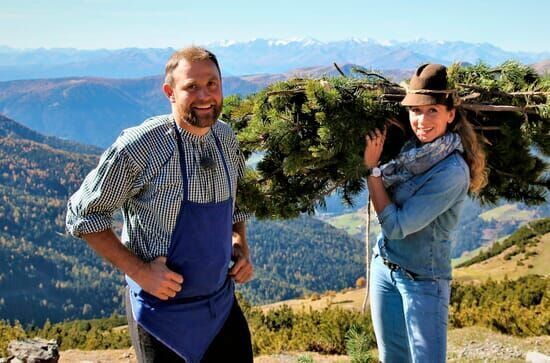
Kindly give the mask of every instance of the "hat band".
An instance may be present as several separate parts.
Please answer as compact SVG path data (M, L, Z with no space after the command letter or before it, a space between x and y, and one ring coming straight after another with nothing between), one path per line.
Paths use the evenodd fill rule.
M434 95L437 94L446 95L446 99L450 96L451 96L453 103L454 107L458 106L462 104L462 100L458 94L457 89L441 90L419 89L409 89L405 84L401 86L405 86L406 94L426 94L430 95L430 94Z

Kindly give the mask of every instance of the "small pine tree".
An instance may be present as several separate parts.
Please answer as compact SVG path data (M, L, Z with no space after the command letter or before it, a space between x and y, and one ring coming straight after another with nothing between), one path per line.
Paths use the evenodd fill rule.
M353 325L348 331L346 335L346 347L347 353L350 358L352 363L372 363L377 361L372 355L369 348L370 347L369 340L368 336Z

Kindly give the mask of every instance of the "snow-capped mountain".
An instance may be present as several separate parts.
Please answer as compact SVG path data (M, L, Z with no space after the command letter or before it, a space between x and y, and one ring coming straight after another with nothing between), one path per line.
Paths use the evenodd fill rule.
M381 41L354 38L346 40L325 42L310 38L293 38L291 39L257 39L246 41L237 41L225 40L205 45L219 57L223 72L225 76L264 73L279 73L298 68L350 63L380 70L391 69L412 69L424 62L437 62L447 64L457 61L475 63L481 60L491 65L495 65L511 58L528 64L550 59L550 51L543 47L539 53L517 52L506 51L488 43L470 43L459 41L436 41L418 40L409 42ZM124 77L128 78L157 75L161 73L167 59L174 49L170 48L156 49L129 48L114 50L101 49L95 50L61 49L27 49L23 50L0 46L0 80L44 78L75 76L92 76L118 78Z

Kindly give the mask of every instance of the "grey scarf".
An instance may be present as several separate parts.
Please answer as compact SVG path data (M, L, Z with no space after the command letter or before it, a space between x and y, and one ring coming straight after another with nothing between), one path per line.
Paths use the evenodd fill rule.
M456 150L463 152L463 148L460 136L456 133L449 132L430 143L426 143L417 148L415 138L407 141L396 158L381 166L383 181L386 188L406 181L413 177L426 171L443 159Z

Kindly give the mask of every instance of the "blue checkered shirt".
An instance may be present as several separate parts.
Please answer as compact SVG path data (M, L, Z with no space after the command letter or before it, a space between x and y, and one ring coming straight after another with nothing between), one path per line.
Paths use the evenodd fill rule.
M113 213L121 208L124 221L121 240L128 248L145 261L150 261L159 256L166 256L183 197L183 184L173 118L170 114L147 119L142 125L124 130L115 142L101 156L98 166L88 174L77 192L69 199L66 221L68 231L76 237L113 228ZM187 167L189 200L198 203L222 202L231 196L235 200L237 184L244 172L245 162L234 133L226 123L218 120L206 135L199 137L179 128L184 146L185 163ZM226 175L213 133L219 138L230 175L230 188ZM248 215L234 206L233 223L246 220ZM206 156L214 161L210 167L201 166L201 160Z

